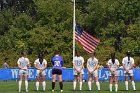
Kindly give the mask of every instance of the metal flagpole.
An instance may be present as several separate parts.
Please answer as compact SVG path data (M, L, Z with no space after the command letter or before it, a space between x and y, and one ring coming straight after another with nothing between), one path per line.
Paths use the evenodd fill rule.
M74 63L75 51L75 25L76 27L75 18L75 0L73 0L73 4L74 2L73 7L73 61Z

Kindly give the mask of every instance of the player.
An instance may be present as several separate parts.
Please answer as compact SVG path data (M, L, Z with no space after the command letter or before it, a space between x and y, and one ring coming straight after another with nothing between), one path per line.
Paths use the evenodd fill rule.
M58 75L59 81L60 91L63 92L63 88L62 75L62 70L63 64L64 62L62 57L61 57L59 52L55 52L54 54L56 55L52 58L52 67L53 65L52 74L53 79L52 84L52 92L54 92L55 85L56 79L57 74Z
M89 90L91 90L93 77L95 78L97 88L98 88L99 91L100 89L100 84L98 80L98 69L97 68L98 64L98 60L99 59L95 58L95 52L94 52L90 55L92 56L88 59L87 64L87 68L89 76L88 80L88 84Z
M73 87L74 91L76 88L76 84L78 79L79 79L80 85L80 90L82 90L82 77L84 73L83 69L84 65L84 58L81 56L80 55L79 51L76 51L76 57L75 55L73 64L74 70L74 76Z
M134 90L136 90L135 85L133 74L133 72L134 60L131 56L131 54L129 50L126 54L127 56L123 58L122 62L124 70L126 71L124 71L125 77L125 82L126 90L128 90L128 76L130 76L130 79L132 83L133 89Z
M38 54L38 59L35 60L34 65L37 70L36 73L37 80L36 83L36 90L38 91L39 90L39 86L40 78L42 79L41 82L42 80L43 91L45 91L46 87L45 76L46 78L46 71L45 70L47 66L47 62L44 58L43 60L43 54L41 53Z
M20 75L19 79L20 77L19 82L19 92L21 92L22 79L24 76L25 84L25 88L27 93L28 91L28 71L29 59L25 57L26 55L26 53L25 52L21 52L21 56L18 60L17 62L18 66L19 70L20 68L19 73L19 77Z
M112 91L112 84L114 79L115 83L115 90L117 93L118 89L118 72L117 71L119 67L119 62L115 57L115 53L111 53L111 60L110 58L107 64L109 68L110 72L110 76L109 74L110 78L110 82L109 87L110 91Z

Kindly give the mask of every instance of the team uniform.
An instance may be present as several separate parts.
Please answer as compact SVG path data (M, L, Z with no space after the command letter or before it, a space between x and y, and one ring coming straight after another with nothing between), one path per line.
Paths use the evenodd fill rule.
M113 72L116 74L113 74L110 72L109 76L118 76L118 71L115 71L116 69L119 65L119 62L116 58L114 64L113 63L111 59L110 59L107 64L108 64L109 67L110 65L111 70L116 72Z
M76 89L76 83L77 83L77 81L76 78L77 76L80 76L84 74L84 72L83 69L84 67L83 67L83 64L84 64L84 58L80 56L78 57L78 56L75 56L74 59L73 63L76 66L74 67L74 76L75 76L75 79L74 78L73 87L74 87L74 91ZM79 82L80 83L80 90L82 90L82 81ZM79 71L81 69L81 71L80 72L77 72L77 70ZM82 69L81 68L82 68Z
M42 69L44 69L44 66L47 65L47 62L44 58L42 64L39 62L39 59L36 59L34 63L36 66L37 64L37 68ZM37 69L36 74L36 76L42 75L40 76L46 76L46 71L45 70L41 73L40 74L40 70Z
M29 59L27 58L22 57L18 59L17 64L20 65L21 68L19 72L19 75L28 75L28 72L27 67L28 69L27 65L29 65ZM26 70L23 70L24 69Z
M55 74L62 75L62 70L63 62L63 58L60 56L54 56L52 59L52 66L53 64L52 74Z
M94 68L94 67L98 65L98 59L94 57L94 59L90 58L89 58L87 62L88 68L91 72ZM91 73L87 73L89 74L89 77L94 77L92 76L97 77L98 75L98 69L94 70L96 71L93 71L92 75Z
M44 67L45 67L46 64L47 66L47 62L44 58L42 62L43 63L40 63L39 58L35 60L34 65L36 65L36 68L38 68L36 72L36 76L39 77L46 76L46 72ZM43 91L47 90L46 89L46 83L43 79L42 85L43 87ZM38 92L39 88L39 81L37 81L36 84L36 89ZM44 71L40 72L42 68L42 70Z
M124 71L125 76L132 76L133 77L133 69L131 68L132 65L134 65L134 59L131 57L128 60L128 57L125 57L123 58L122 63L125 66L126 69L130 69L128 73L126 71ZM134 80L131 81L132 82L133 90L136 90L136 88L135 88L135 83ZM126 90L128 90L128 81L125 81ZM131 69L130 68L131 68Z
M29 59L24 57L22 57L18 59L17 64L20 65L19 75L28 75L28 69L27 71L28 67L27 67L29 64ZM29 81L25 80L25 87L27 93L28 91L28 82ZM22 81L20 79L19 84L19 92L21 92L21 87Z
M73 64L75 64L74 73L74 75L84 74L83 68L82 65L83 67L84 59L84 58L80 56L78 57L76 57L78 56L74 57L74 61ZM80 73L77 72L77 70L80 70L81 66L82 68L82 69Z
M128 58L129 57L125 57L124 59L123 57L122 64L124 64L125 68L128 69L134 64L134 60L131 56L129 61ZM129 71L127 74L125 70L124 72L125 76L133 76L133 69L129 70Z
M88 74L89 75L89 78L98 77L98 69L96 68L98 64L98 59L94 57L94 58L91 57L91 58L88 59L88 61L87 61L87 68L88 68L88 71L93 71L91 74L90 72ZM92 86L92 81L89 80L88 82L88 86L90 91ZM100 90L100 83L98 81L96 81L96 85L99 91ZM94 70L94 71L93 70Z
M107 64L109 65L107 66L109 66L111 71L110 71L109 75L110 77L114 77L114 75L116 79L118 75L118 71L114 71L116 70L117 67L118 69L119 63L119 62L116 58L113 64L112 59L110 59ZM119 84L115 83L115 90L117 93L118 89L118 85ZM112 83L109 84L110 91L112 91ZM113 75L111 72L112 70L114 73ZM117 82L116 80L115 82Z
M56 55L52 58L52 65L53 65L53 69L52 69L52 75L55 75L56 74L56 75L60 75L61 76L62 75L62 67L63 67L63 63L64 63L64 61L62 57L58 55ZM59 81L59 85L61 90L61 93L63 91L63 82L61 80ZM54 88L55 88L55 81L52 82L52 91L54 91ZM59 78L59 79L61 79Z

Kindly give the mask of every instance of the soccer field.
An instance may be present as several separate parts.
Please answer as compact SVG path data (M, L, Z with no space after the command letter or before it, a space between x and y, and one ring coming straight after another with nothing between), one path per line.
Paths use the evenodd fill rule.
M97 91L97 89L95 84L94 82L92 91L88 91L88 89L87 82L84 82L83 85L83 90L81 91L79 91L79 87L77 87L77 90L73 91L73 86L72 82L64 82L64 89L63 93L109 93L108 84L108 82L106 82L100 83L101 87L101 91ZM14 81L10 81L4 82L6 81L0 81L0 93L18 93L18 82ZM46 82L46 90L47 91L43 92L42 89L42 84L40 84L40 91L38 92L35 90L35 81L30 81L29 84L29 91L28 93L45 93L45 92L47 93L52 93L51 90L51 82L49 81ZM124 82L120 82L119 85L119 91L117 93L140 93L140 82L136 82L136 87L137 91L133 91L131 85L131 83L129 83L129 91L125 91L124 88L125 90ZM56 83L56 91L55 89L54 93L60 93L58 83ZM24 86L24 81L22 84L22 92L20 93L25 93ZM117 92L112 91L114 92L110 92L112 93L116 93ZM77 85L79 85L78 83Z

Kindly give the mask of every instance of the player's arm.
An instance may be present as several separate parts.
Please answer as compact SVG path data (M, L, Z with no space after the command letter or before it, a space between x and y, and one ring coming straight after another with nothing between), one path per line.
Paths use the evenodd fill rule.
M119 66L119 61L117 59L117 65L115 71L118 70Z
M132 61L132 65L130 66L128 70L131 70L134 66L134 58Z
M73 66L76 71L78 71L76 68L75 62L74 64L73 62Z
M47 67L47 62L48 61L44 60L45 61L44 68L41 70L45 70Z
M89 65L87 60L87 68L88 72L92 73L91 72L91 70L89 70Z

